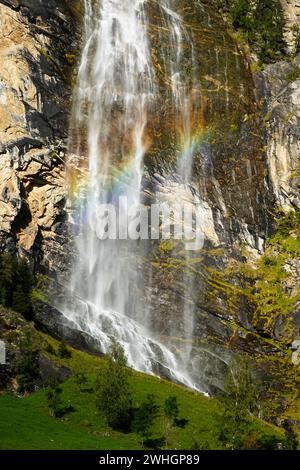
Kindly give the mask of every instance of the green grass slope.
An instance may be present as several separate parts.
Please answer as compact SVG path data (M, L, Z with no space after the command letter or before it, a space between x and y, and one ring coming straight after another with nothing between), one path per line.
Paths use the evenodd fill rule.
M58 365L68 367L74 372L84 371L87 375L88 381L82 392L73 377L62 384L63 392L62 397L65 403L73 406L75 410L60 420L49 415L44 389L25 397L18 397L8 394L0 395L0 449L11 450L46 450L50 449L79 450L132 450L141 448L139 437L133 433L120 433L109 429L98 415L96 411L93 389L96 376L103 365L106 358L98 358L72 349L72 357L68 359L62 359L55 355L46 352L50 344L57 352L59 344L51 338L40 334L42 352ZM133 372L131 380L135 401L134 405L138 406L149 394L156 394L159 404L163 405L165 399L170 396L176 396L180 407L180 417L188 419L188 424L185 429L175 428L171 433L171 449L192 449L196 442L200 448L221 449L218 441L219 427L218 420L221 410L221 404L215 399L211 399L182 387L160 379L142 374ZM263 422L255 420L253 424L253 430L258 434L281 435L279 430ZM162 416L157 421L153 430L153 435L158 438L163 435L164 425L164 420Z

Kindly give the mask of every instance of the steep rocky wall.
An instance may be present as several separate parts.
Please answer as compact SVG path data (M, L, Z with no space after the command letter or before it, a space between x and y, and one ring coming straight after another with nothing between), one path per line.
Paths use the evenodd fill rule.
M266 130L268 164L270 176L276 197L278 206L288 210L294 207L300 208L299 188L300 186L299 174L300 140L300 87L300 56L298 55L293 61L277 63L268 67L262 72L257 75L257 86L260 96L264 103L264 119Z
M68 132L68 111L70 107L72 72L72 67L78 47L76 32L79 23L74 2L52 0L47 2L7 0L0 3L0 178L0 249L16 250L28 256L38 265L41 260L52 270L56 270L60 265L62 246L65 242L64 235L65 230L63 209L65 201L64 174L64 162L65 144Z
M295 35L294 33L296 28L300 26L300 0L281 0L282 6L284 10L286 20L286 24L285 33L287 44L290 52L293 53L295 50Z
M300 182L299 176L300 154L300 134L299 130L300 122L300 56L299 54L291 61L278 63L268 67L260 75L259 79L263 89L263 94L265 101L265 108L267 120L268 160L270 175L279 205L288 210L294 207L300 208L300 198L299 194ZM295 44L296 32L300 27L300 0L281 0L286 20L286 39L289 51L293 56L295 52Z

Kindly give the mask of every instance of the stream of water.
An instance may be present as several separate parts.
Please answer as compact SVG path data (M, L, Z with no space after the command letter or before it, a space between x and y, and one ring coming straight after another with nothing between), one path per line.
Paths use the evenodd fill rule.
M143 292L145 281L138 263L137 251L144 249L135 242L126 240L101 240L97 234L96 220L98 204L118 205L121 197L131 206L138 206L141 202L144 157L148 147L147 128L149 117L155 105L158 91L149 38L149 21L147 15L147 0L85 0L84 44L74 97L73 117L70 135L70 154L84 155L85 165L84 176L78 186L76 197L81 201L76 210L76 221L80 232L77 238L78 259L74 262L71 289L78 300L76 309L64 305L63 312L79 329L98 339L103 352L108 351L112 336L123 346L130 366L146 373L166 376L192 388L200 388L188 371L189 355L186 350L175 352L162 343L158 335L152 331L148 306L135 293L137 288ZM185 43L191 41L179 13L174 11L171 0L160 0L159 7L169 34L169 47L174 53L165 56L166 66L169 70L175 113L181 132L178 138L181 151L177 167L183 185L187 185L191 177L193 153L190 116L190 97L181 70ZM192 338L194 325L194 310L187 302L183 307L185 337ZM120 228L125 224L122 207L118 212L118 223Z

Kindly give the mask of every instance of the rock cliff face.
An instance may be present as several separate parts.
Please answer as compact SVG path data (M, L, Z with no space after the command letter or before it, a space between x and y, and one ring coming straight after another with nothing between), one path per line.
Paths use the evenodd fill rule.
M42 260L52 271L60 268L59 252L65 241L64 236L65 230L63 209L65 202L64 175L64 162L65 144L68 132L68 110L70 106L71 88L71 67L77 48L76 30L78 22L76 11L68 6L75 2L59 1L42 2L13 0L0 2L0 58L1 62L0 83L0 231L1 249L13 251L17 250L22 254L28 255L37 268Z
M283 62L277 63L268 67L257 76L257 85L265 105L265 119L268 148L268 163L269 171L277 201L279 205L287 209L293 207L300 207L299 192L299 176L297 176L299 168L300 142L299 126L300 124L300 57L299 55L291 62Z
M291 53L295 52L295 38L296 32L299 27L300 21L300 4L299 0L281 0L282 6L285 14L286 22L286 30L285 35L289 50Z

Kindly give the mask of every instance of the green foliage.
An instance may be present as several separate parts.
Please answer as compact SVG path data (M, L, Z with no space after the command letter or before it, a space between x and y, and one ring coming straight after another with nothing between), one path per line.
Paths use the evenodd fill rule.
M300 235L300 210L295 210L297 211L291 211L288 213L282 213L278 219L277 222L276 236L286 237L290 235L290 232L296 230L299 234ZM272 240L271 238L271 242L272 244Z
M58 352L59 357L63 358L64 359L70 359L72 355L71 351L68 348L65 342L66 341L61 341L59 345Z
M27 338L20 344L20 352L18 357L15 363L16 376L20 392L22 393L35 391L34 390L36 383L40 378L39 354L39 350L32 344L29 338Z
M150 439L153 424L159 413L160 408L156 401L155 395L150 394L137 410L135 411L133 420L132 425L132 430L136 433L141 437L142 445Z
M4 253L0 255L0 300L2 305L7 306L11 306L12 301L12 297L14 285L15 276L17 269L17 263L15 257L8 253Z
M28 295L25 293L23 288L21 285L17 285L13 293L12 302L12 309L24 315L28 315L31 311L30 299Z
M292 83L297 80L300 79L300 67L296 66L298 67L294 67L292 71L291 69L291 72L289 72L286 78L287 81Z
M115 429L129 429L132 417L132 392L128 380L131 374L130 370L126 367L127 363L123 348L117 343L112 340L107 362L104 367L99 373L97 378L95 391L96 395L96 406L99 413L104 419L108 425Z
M168 448L170 444L170 437L174 427L178 427L183 428L188 424L188 420L184 419L179 419L179 407L178 402L176 396L171 396L166 399L164 403L165 431L165 447Z
M47 390L42 389L21 399L11 394L0 394L0 449L13 450L29 449L38 450L45 449L56 450L126 450L141 449L140 436L132 432L111 431L107 426L106 421L97 414L91 402L92 397L82 393L78 393L78 386L73 377L59 385L62 389L61 398L64 403L72 403L74 410L65 420L55 419L50 415L45 395ZM134 410L138 409L141 403L146 401L149 394L155 395L159 407L163 410L165 401L171 396L176 396L180 411L189 421L185 428L173 427L169 448L181 450L192 449L193 445L197 449L221 449L225 447L218 441L219 427L219 416L222 411L222 405L218 400L209 398L178 385L161 379L132 371L129 378L129 382L132 392ZM67 367L75 374L82 371L86 373L89 385L95 382L97 373L102 371L107 363L107 357L98 357L76 350L72 350L72 359L62 359L57 355L51 357L51 361L58 367ZM259 437L267 436L269 441L277 441L284 439L281 429L253 418L251 432ZM40 354L47 354L44 348L50 343L56 352L60 344L54 339L38 331ZM157 439L161 436L165 418L162 412L155 420L152 427L151 436Z
M220 422L220 439L226 448L230 448L234 450L241 449L244 447L246 439L251 432L250 414L257 412L257 397L253 382L250 366L246 360L237 359L232 363L228 373L225 385L224 395L222 397L222 401L224 409Z
M278 219L276 232L270 240L265 253L259 261L255 273L256 278L255 293L256 310L254 317L254 324L263 325L263 329L268 333L272 331L274 325L277 319L281 316L285 316L285 340L290 341L293 336L293 316L291 315L297 302L300 298L300 294L295 287L295 292L291 293L286 287L290 274L285 267L289 260L300 255L300 211L298 210L284 214Z
M31 299L31 292L33 285L33 276L29 265L25 259L20 260L15 256L14 256L9 253L2 253L0 256L0 304L6 307L11 308L25 316L29 316L32 310Z
M173 396L166 398L166 400L164 406L164 413L167 418L174 424L177 418L178 418L179 410L178 404L177 402L177 398Z
M69 52L65 54L66 62L67 60L68 65L72 66L73 65L76 63L77 56L76 53L72 52Z
M43 302L47 302L48 301L47 297L44 293L44 292L38 289L34 288L31 292L31 300L35 300Z
M64 405L62 397L62 389L61 385L59 381L56 376L52 376L47 379L46 386L45 395L49 409L50 409L50 414L56 418L61 418L67 414L67 413L71 413L75 411L75 408L69 403L66 405Z
M276 232L273 236L269 241L269 246L276 248L281 251L280 252L286 256L290 255L294 256L300 254L300 210L299 209L286 213L282 213L280 217L277 221L277 225Z
M49 354L55 356L56 354L56 352L52 344L51 343L47 343L45 347L45 351Z
M62 403L61 393L62 395L62 389L57 379L53 377L50 377L47 382L46 385L46 390L45 394L48 406L52 415L55 417L60 417L61 415Z
M219 0L218 5L221 10L227 14L234 28L241 30L252 49L258 54L260 60L265 63L269 63L278 60L284 56L286 52L286 44L284 38L284 30L285 22L283 9L280 0Z
M297 303L300 299L300 292L293 278L293 274L289 269L289 265L293 265L293 259L300 255L300 210L295 210L280 216L277 221L277 226L275 234L269 240L264 254L254 263L242 263L236 268L227 270L229 285L233 286L232 278L238 273L243 288L239 291L232 286L233 294L232 305L238 305L238 299L241 294L246 295L253 308L252 324L256 327L259 334L263 333L267 336L273 337L275 325L279 322L284 323L284 328L280 333L280 340L287 344L293 340L295 333L295 328L293 312ZM295 286L292 290L288 287L291 280Z
M61 418L68 413L76 411L70 403L66 405L63 404L62 393L63 390L59 381L56 377L52 376L47 379L46 386L45 395L48 406L50 410L51 415L57 418Z
M251 24L252 6L250 0L237 0L232 2L229 11L233 26L238 29L240 28L246 31L251 31Z
M282 441L277 437L273 435L256 435L256 440L252 446L248 446L249 449L256 450L279 450L281 445L282 445ZM246 441L246 445L247 443L247 439Z
M285 436L284 447L283 445L284 450L297 450L299 446L299 442L298 437L296 433L291 425L287 420L284 424L285 430Z
M79 372L75 374L74 379L77 384L78 385L80 389L85 385L86 385L88 380L86 374L82 372Z
M286 318L286 329L288 326L288 321L297 299L288 292L285 287L285 283L288 275L284 268L285 260L285 255L272 256L264 255L259 263L259 266L257 271L258 279L256 283L256 294L255 298L257 306L254 318L254 323L264 321L264 328L267 333L271 329L274 322L280 315L284 315Z

